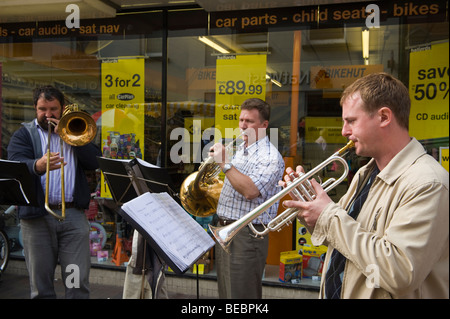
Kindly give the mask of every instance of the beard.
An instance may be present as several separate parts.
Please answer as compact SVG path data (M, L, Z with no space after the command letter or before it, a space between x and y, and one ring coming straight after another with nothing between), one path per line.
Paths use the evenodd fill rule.
M48 119L47 117L42 117L44 118L38 119L38 123L41 128L46 131L48 131L49 128ZM51 117L51 118L55 118L56 119L55 117Z

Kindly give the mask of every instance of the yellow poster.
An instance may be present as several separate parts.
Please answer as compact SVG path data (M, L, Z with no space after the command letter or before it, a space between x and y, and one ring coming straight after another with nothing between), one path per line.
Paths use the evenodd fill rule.
M410 124L410 134L420 140L445 137L449 137L449 43L445 43L432 45L411 50L410 57L410 71L409 88L411 101Z
M216 100L215 123L217 129L221 131L222 137L230 138L233 136L225 136L226 130L232 132L239 126L240 105L248 98L259 98L265 101L266 85L266 55L262 54L260 55L225 55L217 57L216 68Z
M440 153L439 158L440 156L440 162L443 167L448 171L449 171L449 147L440 147Z
M133 59L114 59L102 62L102 114L101 118L102 146L103 156L108 158L119 159L128 159L139 158L143 159L144 139L144 59L140 58ZM101 197L112 197L102 174L102 184Z

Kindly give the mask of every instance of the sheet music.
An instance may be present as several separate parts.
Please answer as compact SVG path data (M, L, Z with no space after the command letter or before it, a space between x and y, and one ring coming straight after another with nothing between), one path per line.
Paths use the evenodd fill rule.
M121 208L142 227L177 266L180 270L184 271L212 247L214 246L214 242L204 229L186 212L179 206L169 194L165 193L146 193L124 204Z

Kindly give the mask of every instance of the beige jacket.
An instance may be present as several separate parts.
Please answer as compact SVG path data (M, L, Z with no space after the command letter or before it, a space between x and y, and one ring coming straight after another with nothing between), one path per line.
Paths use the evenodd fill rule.
M360 185L368 176L374 164L374 159L359 170L353 180L347 192L338 203L330 203L320 215L312 235L313 245L328 245L329 247L324 265L324 273L321 284L320 298L324 297L324 280L327 266L334 246L347 258L344 274L341 298L449 298L449 174L436 160L427 154L421 144L415 138L380 172L375 181L356 221L352 219L342 207L347 209Z

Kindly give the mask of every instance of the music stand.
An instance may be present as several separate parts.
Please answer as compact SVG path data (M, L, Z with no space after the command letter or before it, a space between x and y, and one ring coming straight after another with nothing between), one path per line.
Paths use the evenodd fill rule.
M129 160L116 160L103 157L97 157L100 168L103 173L110 190L112 196L115 202L120 206L124 203L133 199L147 192L152 192L157 193L162 192L166 192L179 202L178 194L173 189L173 184L167 170L156 166L148 166L148 163L142 161L137 159ZM159 181L167 181L164 183Z
M22 162L3 160L0 159L0 204L8 205L27 206L38 206L37 198L32 186L32 180L27 165Z
M166 192L176 199L177 195L174 191L167 170L163 168L149 166L146 162L137 159L129 160L117 160L101 157L97 157L100 168L104 175L113 199L118 206L139 196L147 192ZM144 237L144 245L142 274L144 281L146 268L145 267L145 257L148 256L153 269L151 290L152 288L152 297L156 299L158 290L159 275L163 270L165 265L154 249L150 246ZM124 212L119 208L118 213L124 218ZM166 183L158 182L161 180L166 181ZM141 293L143 293L143 288L141 288Z

